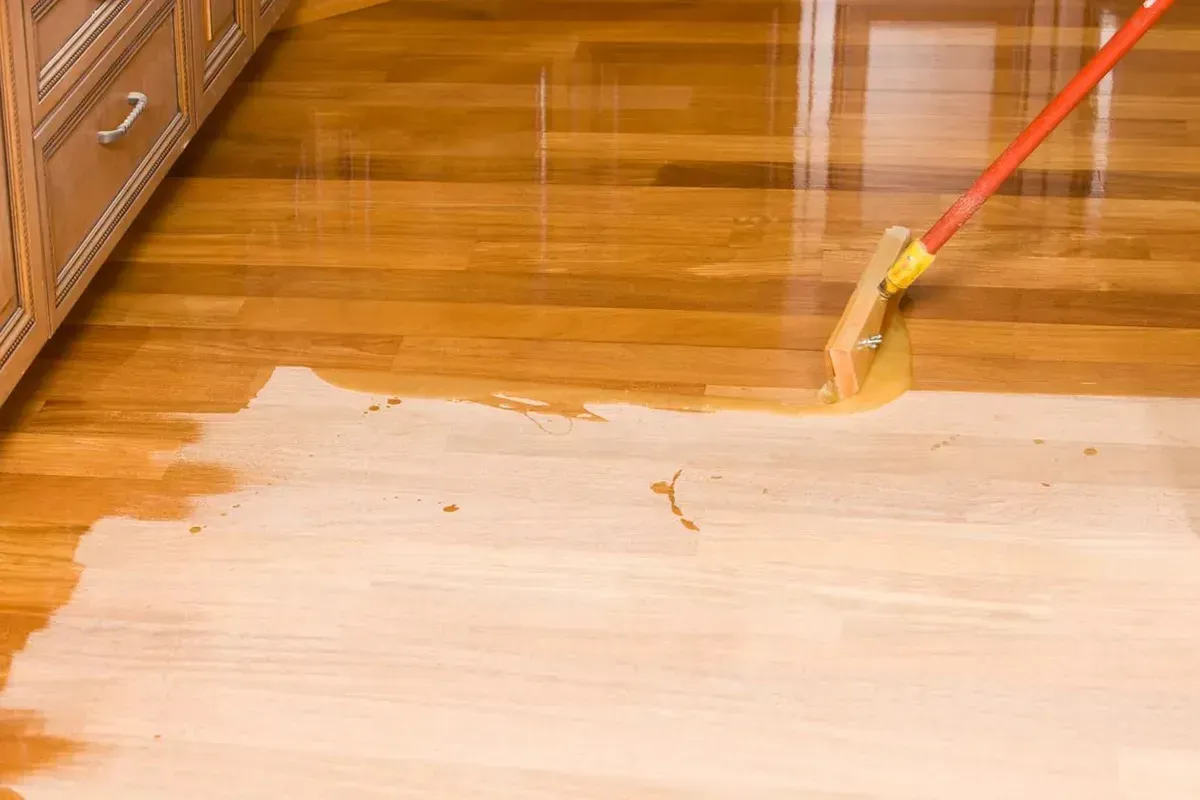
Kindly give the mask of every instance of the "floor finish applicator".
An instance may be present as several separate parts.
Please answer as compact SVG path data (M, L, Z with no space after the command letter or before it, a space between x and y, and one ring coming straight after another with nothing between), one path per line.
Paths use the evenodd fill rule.
M888 230L858 284L826 347L830 382L827 387L836 399L846 399L859 393L882 340L886 318L903 292L929 267L944 244L962 227L1134 46L1173 4L1175 0L1147 0L968 190L921 238L911 242L908 229L895 227Z

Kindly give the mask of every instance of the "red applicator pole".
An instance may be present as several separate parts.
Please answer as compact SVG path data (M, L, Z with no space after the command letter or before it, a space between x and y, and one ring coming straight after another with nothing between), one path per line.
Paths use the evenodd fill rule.
M921 238L929 254L936 254L940 249L1002 185L1053 131L1085 98L1171 6L1175 0L1147 0L1137 11L995 161L974 184Z
M927 269L940 249L980 208L1135 45L1173 4L1176 0L1144 0L1141 6L1099 51L977 180L920 239L911 243L892 267L879 288L885 298L904 290Z

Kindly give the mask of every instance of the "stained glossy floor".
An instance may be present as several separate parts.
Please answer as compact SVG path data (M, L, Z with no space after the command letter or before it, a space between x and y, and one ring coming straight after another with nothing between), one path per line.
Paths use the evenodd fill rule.
M937 215L1122 19L1120 6L1067 2L913 3L396 2L280 36L190 151L141 234L133 237L76 323L88 326L86 341L131 352L148 336L178 359L225 348L259 354L258 362L662 390L694 395L740 386L782 396L821 384L820 350L881 230L894 223L920 229ZM1195 213L1200 191L1200 82L1190 68L1197 12L1185 6L1167 21L959 238L916 292L909 312L916 388L1193 396L1200 394L1200 315L1196 304Z
M1200 795L1200 334L1195 241L1200 195L1200 12L1183 3L949 248L907 304L913 392L870 414L798 416L824 378L820 349L883 228L930 222L1127 14L1133 3L641 0L395 2L276 35L199 137L0 419L0 782L30 800L65 797L850 798L1193 799Z

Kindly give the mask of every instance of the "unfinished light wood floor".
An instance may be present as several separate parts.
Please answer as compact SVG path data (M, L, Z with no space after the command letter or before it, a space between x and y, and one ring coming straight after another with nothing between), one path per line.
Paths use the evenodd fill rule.
M945 254L908 306L914 391L872 413L816 417L780 413L821 384L820 348L883 227L927 223L1121 20L1132 3L551 0L394 2L277 35L185 158L0 418L0 787L0 797L51 798L629 798L1195 800L1200 791L1200 356L1194 241L1200 186L1200 73L1190 67L1200 36L1200 11L1184 3ZM729 400L754 400L768 410L680 411Z

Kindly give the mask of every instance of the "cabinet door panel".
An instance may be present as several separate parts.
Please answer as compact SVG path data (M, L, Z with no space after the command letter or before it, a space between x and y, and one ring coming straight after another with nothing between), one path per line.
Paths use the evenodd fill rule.
M203 5L206 41L210 44L219 41L221 37L227 33L231 27L238 25L237 0L202 0Z
M196 31L195 52L199 54L200 67L198 71L199 121L203 120L233 81L252 55L254 47L253 29L254 15L260 0L191 0L194 9L198 4L199 18L192 28Z
M10 184L12 180L6 155L10 132L6 125L0 124L0 404L34 358L47 336L44 288L41 272L34 272L20 257L21 250L16 235L19 228L18 210ZM0 123L3 122L3 103L0 101Z

